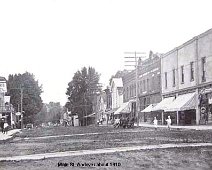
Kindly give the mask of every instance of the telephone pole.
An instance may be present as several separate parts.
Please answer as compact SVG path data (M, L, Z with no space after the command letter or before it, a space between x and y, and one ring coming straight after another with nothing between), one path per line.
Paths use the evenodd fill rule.
M20 88L12 88L9 90L20 90L20 105L21 119L21 129L23 129L23 87L20 86ZM19 110L19 103L18 105L18 112Z
M20 88L21 92L21 129L23 129L23 88L22 87Z
M144 56L143 55L147 54L144 52L138 52L134 51L136 52L125 52L125 54L130 54L130 55L134 54L134 58L133 56L127 57L123 57L126 59L135 59L134 61L132 60L128 60L124 62L129 62L127 63L131 62L135 64L129 64L124 66L134 66L135 68L135 75L136 91L136 102L135 113L135 117L137 121L137 126L139 126L139 120L138 109L139 111L138 102L139 104L138 99L138 66L139 68L138 63L138 58L142 57L146 57ZM141 56L138 57L137 55L141 55Z

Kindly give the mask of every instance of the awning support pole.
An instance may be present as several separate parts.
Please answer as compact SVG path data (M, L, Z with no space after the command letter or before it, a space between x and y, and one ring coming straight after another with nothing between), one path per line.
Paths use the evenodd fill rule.
M177 125L179 125L179 111L177 111Z
M164 111L162 111L162 126L164 123Z

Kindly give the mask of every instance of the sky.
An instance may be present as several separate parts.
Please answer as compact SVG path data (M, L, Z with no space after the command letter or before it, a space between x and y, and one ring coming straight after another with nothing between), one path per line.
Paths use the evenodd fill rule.
M93 66L101 75L100 81L104 86L108 85L110 77L115 74L118 70L128 69L124 62L129 55L124 52L145 52L147 56L150 50L154 52L165 53L182 44L192 38L212 28L212 24L211 20L212 12L211 8L212 4L212 0L18 0L1 0L0 4L0 76L7 78L9 74L22 73L27 71L34 74L36 79L43 88L42 98L45 103L52 102L60 102L63 106L67 100L65 93L68 86L68 82L72 80L74 73L83 67Z

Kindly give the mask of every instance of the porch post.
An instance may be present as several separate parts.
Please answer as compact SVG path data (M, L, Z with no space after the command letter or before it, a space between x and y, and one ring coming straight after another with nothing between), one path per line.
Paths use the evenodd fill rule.
M196 104L195 108L196 112L196 125L199 125L200 117L200 110L198 106L199 100L199 96L198 89L196 89Z
M179 125L179 111L177 111L177 125Z
M162 111L162 126L164 123L164 111Z

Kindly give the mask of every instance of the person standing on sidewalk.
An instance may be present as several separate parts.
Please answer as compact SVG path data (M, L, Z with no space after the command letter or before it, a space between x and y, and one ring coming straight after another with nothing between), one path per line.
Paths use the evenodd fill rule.
M171 130L171 119L169 115L167 120L166 118L166 120L168 129Z
M157 129L158 121L156 117L154 117L153 123L154 125L156 131Z
M6 133L7 134L9 127L8 123L6 121L4 124L4 131L3 129L4 135Z

